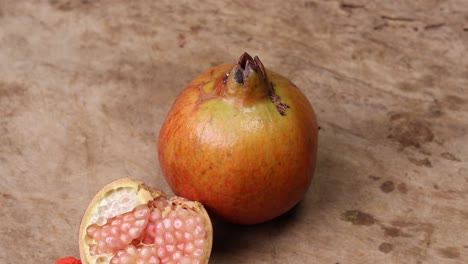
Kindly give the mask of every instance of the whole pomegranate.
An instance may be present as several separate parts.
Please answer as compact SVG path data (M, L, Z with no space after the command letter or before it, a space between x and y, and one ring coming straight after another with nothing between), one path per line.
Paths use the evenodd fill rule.
M212 227L210 219L203 206L199 202L195 202L179 197L174 197L167 199L165 194L146 185L128 178L114 181L100 190L90 204L83 217L80 228L79 235L80 256L83 264L137 264L141 263L166 264L204 264L208 263L212 245Z
M258 57L253 58L245 52L236 64L215 67L196 78L179 94L166 118L160 131L158 145L159 162L165 177L173 191L178 195L203 203L210 213L230 222L242 224L254 224L266 221L281 215L297 204L303 197L311 182L315 166L317 146L317 122L312 106L304 95L292 82L278 74L265 68Z

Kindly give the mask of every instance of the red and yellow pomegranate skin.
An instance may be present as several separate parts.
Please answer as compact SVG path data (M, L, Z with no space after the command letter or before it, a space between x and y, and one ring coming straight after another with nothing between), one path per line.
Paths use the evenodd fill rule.
M191 82L187 86L179 95L172 106L160 131L158 145L159 162L164 175L173 191L178 195L203 203L209 212L227 221L240 224L257 224L274 218L288 211L302 199L311 183L315 166L317 146L317 122L313 108L303 93L288 79L272 71L265 69L258 58L252 59L248 54L244 54L237 64L218 66L204 73Z

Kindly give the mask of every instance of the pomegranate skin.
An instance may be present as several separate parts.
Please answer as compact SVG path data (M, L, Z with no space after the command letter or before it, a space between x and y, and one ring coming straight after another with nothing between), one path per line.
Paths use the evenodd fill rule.
M316 118L313 108L303 93L288 79L272 71L265 69L256 56L254 60L245 52L237 64L218 66L204 73L188 84L175 100L161 128L158 141L158 157L163 174L175 194L204 204L209 212L226 221L239 224L256 224L270 220L286 212L296 205L304 196L311 183L316 163L317 141L318 130Z

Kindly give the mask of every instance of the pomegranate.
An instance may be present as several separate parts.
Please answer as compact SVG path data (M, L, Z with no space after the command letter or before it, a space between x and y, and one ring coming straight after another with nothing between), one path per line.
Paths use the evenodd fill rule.
M168 200L163 192L153 189L144 184L127 178L110 183L98 192L87 209L82 220L79 233L79 241L81 261L85 264L116 264L163 263L196 264L207 263L211 252L212 240L212 227L210 219L202 204L179 197L173 197Z
M80 260L75 258L71 256L67 256L69 257L65 257L58 260L55 264L81 264L81 261Z
M276 73L265 68L258 57L253 58L245 52L236 64L218 66L204 73L191 82L177 97L164 122L159 134L158 145L159 162L163 173L172 190L178 195L203 203L210 213L230 222L241 224L255 224L272 219L288 211L302 199L311 183L315 166L318 128L314 110L306 97L291 81Z

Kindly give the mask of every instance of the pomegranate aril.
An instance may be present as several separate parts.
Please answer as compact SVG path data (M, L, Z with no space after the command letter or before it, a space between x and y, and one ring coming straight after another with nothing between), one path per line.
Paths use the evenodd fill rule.
M185 232L184 235L185 241L192 241L193 239L193 235L188 232Z
M125 214L123 218L123 221L128 222L126 223L130 222L134 222L135 220L135 219L134 215L130 214Z
M111 247L115 246L116 242L115 240L117 240L113 237L106 237L105 242L109 247Z
M132 226L129 222L126 222L121 225L121 229L123 232L127 232Z
M122 221L121 219L113 219L115 220L111 221L111 225L116 226L121 225Z
M172 223L171 219L167 218L163 219L163 224L165 229L172 231Z
M165 247L166 251L170 253L171 252L173 252L175 248L174 245L166 245Z
M181 251L175 251L172 256L172 259L176 261L180 259L182 256L183 255Z
M137 255L138 252L137 251L135 247L133 246L128 246L126 250L126 252L130 255L134 256Z
M154 223L150 222L151 223L148 223L146 230L146 234L149 236L153 236L153 238L156 234L156 225Z
M195 247L193 243L189 242L190 243L186 243L185 246L184 250L187 254L191 254L194 251Z
M204 224L204 222L202 217L198 215L196 215L195 218L196 222L200 224Z
M91 245L89 250L91 255L95 255L99 254L98 251L97 245Z
M184 243L180 243L176 245L177 249L181 250L182 252L184 249L185 244Z
M180 231L176 231L175 230L174 235L177 241L184 241L184 236L182 232Z
M205 240L203 239L196 239L194 242L195 246L200 248L203 247L204 243Z
M107 252L107 249L106 242L102 240L99 240L97 246L98 246L98 250L105 252Z
M202 256L203 253L203 249L197 248L199 249L195 249L194 253L193 251L193 256L198 257Z
M165 240L168 244L175 244L177 242L173 234L168 232L166 232L164 236Z
M140 263L145 264L158 264L160 263L159 259L156 255L156 250L154 246L134 246L130 245L127 249L121 250L115 255L111 261L111 263L116 264L136 264Z
M159 247L157 250L157 251L156 255L160 258L162 259L162 258L166 256L167 253L165 249L163 248L165 247Z
M120 259L120 263L123 264L130 264L133 260L132 256L126 255L124 257L123 255Z
M156 233L157 235L161 235L162 236L166 231L164 226L162 222L163 221L161 221L157 223L156 226Z
M110 235L111 231L110 233L110 226L103 226L101 230L101 233L102 237L106 238L106 237Z
M179 264L193 264L192 260L191 258L187 256L183 256L179 261Z
M137 219L141 219L146 218L149 212L149 208L144 205L144 208L139 209L137 206L136 210L137 209L134 213L134 215Z
M159 264L160 262L158 258L154 256L151 256L148 261L148 263L153 264Z
M137 227L132 227L128 232L128 235L129 233L130 237L135 238L137 238L141 232L141 229Z
M111 234L115 236L119 234L120 232L121 231L119 226L111 226L110 231Z
M187 231L191 231L195 228L195 224L196 224L194 219L193 218L189 218L185 220L185 226Z
M154 244L155 244L159 246L165 245L164 244L164 240L163 238L158 236L158 238L157 236L154 240Z
M140 256L143 258L149 258L151 255L151 249L148 247L143 247L140 252Z
M100 228L95 224L93 224L89 226L88 227L86 231L87 235L93 238L98 230Z
M153 210L152 211L150 217L150 221L154 222L162 218L161 212L157 209Z
M133 255L127 254L125 254L120 257L120 261L117 263L122 264L130 264L135 263L135 262L137 258L138 257Z
M147 222L147 219L141 219L136 221L135 220L134 226L139 227L146 226Z
M174 227L174 228L179 229L181 229L183 225L183 224L182 220L178 219L174 219L173 223Z
M129 235L125 234L123 234L120 236L120 240L123 242L121 243L128 244L132 241L132 239Z
M206 232L206 231L204 227L205 226L197 225L195 228L193 233L195 238L202 238L205 236Z

